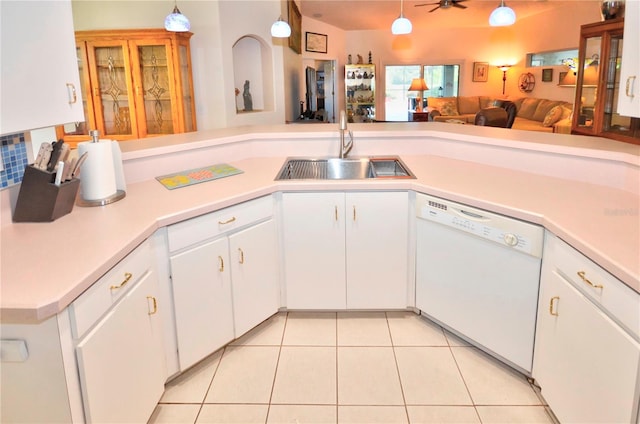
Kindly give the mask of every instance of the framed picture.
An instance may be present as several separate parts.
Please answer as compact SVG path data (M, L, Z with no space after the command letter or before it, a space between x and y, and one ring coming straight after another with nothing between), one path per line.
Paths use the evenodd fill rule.
M289 47L297 53L300 54L302 53L301 18L301 14L294 0L288 0L288 21L291 28L291 34L288 39L288 43Z
M542 81L545 82L552 82L553 76L553 69L551 68L547 68L542 70Z
M472 82L488 82L489 62L474 62L473 67L473 73Z
M309 52L327 53L328 36L323 34L316 33L310 32L306 32L306 45L305 50Z

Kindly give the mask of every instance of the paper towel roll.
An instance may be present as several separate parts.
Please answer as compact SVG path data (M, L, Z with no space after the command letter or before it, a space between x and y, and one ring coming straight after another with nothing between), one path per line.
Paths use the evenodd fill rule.
M96 143L90 142L84 142L78 143L78 154L88 153L86 161L82 166L80 177L80 185L81 195L84 200L98 200L105 199L115 194L117 190L111 142L111 140L102 140Z

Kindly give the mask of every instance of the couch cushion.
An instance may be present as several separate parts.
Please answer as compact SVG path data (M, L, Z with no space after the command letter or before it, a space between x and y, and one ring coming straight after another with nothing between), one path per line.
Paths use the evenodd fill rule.
M559 101L550 100L542 99L538 99L538 104L534 113L533 118L529 118L531 119L542 122L544 121L545 117L550 110L556 106L563 104L565 102Z
M479 96L480 109L484 109L489 107L496 106L494 103L496 100L495 98L486 96Z
M442 97L444 98L428 97L428 107L435 109L439 111L441 115L446 116L455 116L459 115L457 108L457 97Z
M477 113L480 109L479 96L471 96L469 97L458 97L458 103L457 107L459 114L473 114Z
M553 125L561 119L563 114L563 110L562 106L558 105L549 110L549 111L545 116L541 124L545 127L549 127Z
M516 117L513 124L512 128L520 130L536 131L545 132L553 132L553 127L543 127L541 122L527 119L519 117Z
M531 98L523 98L520 106L518 110L517 116L523 118L533 120L537 108L540 101L539 99ZM542 122L542 119L538 120Z

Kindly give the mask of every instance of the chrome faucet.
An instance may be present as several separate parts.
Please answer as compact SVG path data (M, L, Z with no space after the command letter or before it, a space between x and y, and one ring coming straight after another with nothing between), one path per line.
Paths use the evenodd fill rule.
M339 125L340 135L340 158L346 158L353 146L353 135L351 131L348 131L349 138L349 142L345 145L345 131L347 131L347 122L345 110L341 110L340 113Z

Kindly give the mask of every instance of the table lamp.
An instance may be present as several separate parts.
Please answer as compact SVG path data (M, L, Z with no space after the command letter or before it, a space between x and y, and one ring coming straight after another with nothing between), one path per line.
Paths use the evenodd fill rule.
M423 91L429 89L424 79L422 78L414 78L412 81L408 91L416 91L420 94L417 97L416 112L421 112L423 109L422 105L422 101Z

